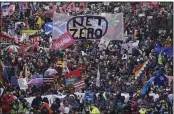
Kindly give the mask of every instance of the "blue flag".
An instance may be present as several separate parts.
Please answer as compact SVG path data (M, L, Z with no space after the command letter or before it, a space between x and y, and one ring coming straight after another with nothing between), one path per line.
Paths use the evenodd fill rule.
M84 99L89 103L91 103L94 99L94 94L92 93L85 93L85 95Z
M11 79L11 84L15 86L18 86L18 78L16 76L12 76Z
M155 52L159 54L161 51L161 46L157 45L156 47L155 45L155 49L154 47Z
M154 81L154 85L162 86L166 85L165 84L168 80L168 78L163 74L159 74L155 76Z
M48 35L52 33L53 27L53 22L49 22L45 24L44 29L46 35Z
M173 56L173 47L162 47L158 45L157 46L156 45L154 49L157 54L164 53L169 56Z
M165 53L165 54L169 56L173 56L173 47L164 47L164 49L163 47L161 51Z
M155 77L151 77L143 86L141 89L141 93L142 95L146 94L147 91L150 85L153 81Z

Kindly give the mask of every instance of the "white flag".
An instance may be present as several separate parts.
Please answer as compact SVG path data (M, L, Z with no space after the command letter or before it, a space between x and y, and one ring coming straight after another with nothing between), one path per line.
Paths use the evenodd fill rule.
M27 83L27 79L25 78L20 78L22 79L18 79L18 84L20 88L21 89L22 89L26 90L28 87Z
M28 41L29 40L29 36L25 33L21 36L20 41L21 42L25 41L24 40Z
M100 74L99 67L98 65L97 77L96 82L96 86L99 87L100 87Z
M67 62L63 61L63 73L70 73L70 72L67 66Z

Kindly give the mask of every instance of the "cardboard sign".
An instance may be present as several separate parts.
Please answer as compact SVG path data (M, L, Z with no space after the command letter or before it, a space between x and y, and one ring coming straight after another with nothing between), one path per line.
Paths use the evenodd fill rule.
M106 49L107 49L108 46L110 42L110 40L108 40L108 39L103 37L100 41L99 46L99 47L101 50Z
M21 90L22 89L27 89L28 87L26 78L20 78L22 79L18 79L18 84Z

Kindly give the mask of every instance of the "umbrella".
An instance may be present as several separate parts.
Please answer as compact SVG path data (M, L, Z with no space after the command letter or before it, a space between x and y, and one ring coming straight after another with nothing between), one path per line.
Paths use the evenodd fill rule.
M19 47L15 45L11 45L9 46L5 49L9 52L18 52Z
M128 93L132 93L137 91L137 88L132 86L132 87L127 88L126 92Z
M57 73L59 73L54 69L49 69L45 71L44 76L45 77L49 77Z

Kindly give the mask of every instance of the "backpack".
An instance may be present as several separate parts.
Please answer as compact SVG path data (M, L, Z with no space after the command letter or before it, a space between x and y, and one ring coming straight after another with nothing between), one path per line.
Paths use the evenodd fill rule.
M44 106L41 110L41 114L48 114L49 113L48 109Z

